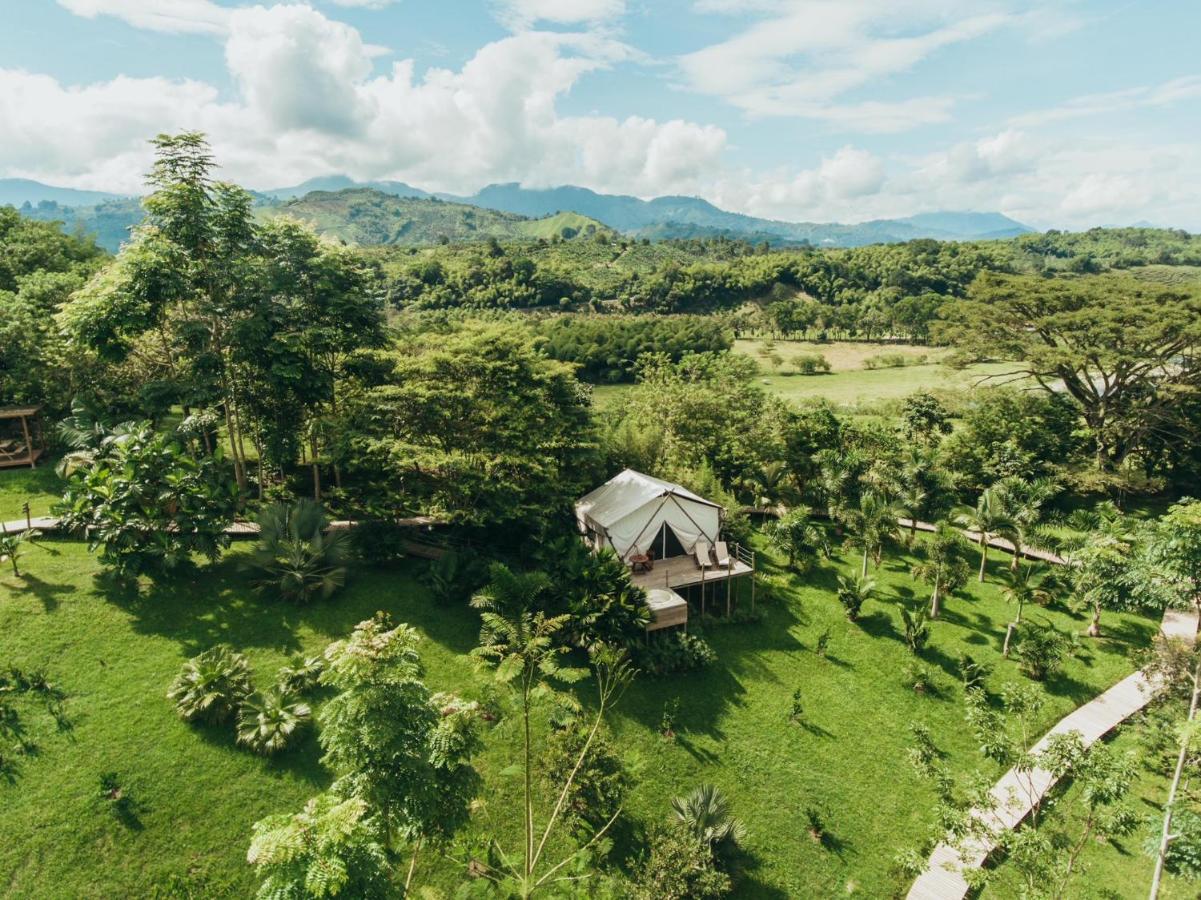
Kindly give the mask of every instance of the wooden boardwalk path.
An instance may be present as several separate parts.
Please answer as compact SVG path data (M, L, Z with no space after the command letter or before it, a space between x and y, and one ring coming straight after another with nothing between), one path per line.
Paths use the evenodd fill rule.
M1064 717L1035 745L1034 752L1043 749L1050 735L1077 731L1087 747L1149 703L1157 688L1141 670L1127 677L1093 700ZM944 843L939 844L932 853L925 869L912 886L907 896L911 900L960 900L968 895L969 885L963 874L965 870L981 867L996 847L988 839L979 839L958 850ZM1051 773L1041 769L1020 773L1011 768L990 791L996 808L988 811L976 810L973 815L987 824L989 832L1013 829L1030 813L1036 803L1053 787L1055 780ZM1166 638L1195 643L1198 631L1198 615L1191 611L1167 610L1161 625L1161 632Z

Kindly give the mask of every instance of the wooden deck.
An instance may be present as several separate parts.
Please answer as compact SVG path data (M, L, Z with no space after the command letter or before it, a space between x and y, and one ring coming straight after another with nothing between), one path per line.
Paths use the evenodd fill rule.
M1083 705L1059 721L1034 747L1035 752L1042 750L1051 734L1078 732L1086 746L1091 745L1123 721L1146 706L1158 687L1140 670L1127 677L1090 702ZM983 838L970 840L966 846L955 848L942 842L934 849L922 874L916 879L907 896L909 900L960 900L968 895L969 885L963 871L981 867L995 849L993 841ZM983 822L991 833L1015 829L1032 810L1035 802L1043 797L1056 783L1055 776L1043 769L1021 772L1011 769L990 790L995 809L972 811L973 817ZM1195 612L1167 610L1160 629L1166 638L1195 643L1199 618Z
M631 582L645 590L656 588L665 588L672 589L706 583L720 582L732 577L738 577L750 574L755 570L749 565L739 560L732 560L730 569L711 567L706 568L703 573L692 556L679 556L661 560L655 560L653 571L631 574Z

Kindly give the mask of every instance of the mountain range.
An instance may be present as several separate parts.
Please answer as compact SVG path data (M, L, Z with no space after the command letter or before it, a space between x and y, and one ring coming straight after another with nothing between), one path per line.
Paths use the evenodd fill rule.
M254 192L262 217L284 210L313 222L318 229L358 243L419 243L445 238L457 240L494 236L498 237L582 231L590 224L603 225L624 234L655 239L723 237L782 245L845 246L902 242L915 239L964 240L1007 238L1033 230L998 212L928 212L904 218L872 220L855 224L788 222L728 212L699 197L667 196L644 200L634 196L606 194L575 186L531 190L515 184L492 184L469 196L430 192L399 181L358 182L345 175L329 175L293 185ZM0 205L13 205L38 218L63 220L66 227L96 234L99 243L114 250L140 216L136 199L109 193L54 187L23 179L0 179ZM560 214L575 214L554 226L517 227L514 220L465 213L467 207L541 221ZM353 209L370 212L371 223L340 218ZM386 211L367 202L373 195L392 208ZM330 198L347 191L354 195L341 202ZM452 216L437 203L460 208ZM415 201L396 206L394 200Z

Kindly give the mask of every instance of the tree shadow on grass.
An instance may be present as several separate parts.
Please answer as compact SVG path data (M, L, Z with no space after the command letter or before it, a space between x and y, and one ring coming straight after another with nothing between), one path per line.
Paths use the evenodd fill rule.
M52 613L57 610L60 604L58 597L72 594L75 589L72 585L50 583L29 572L24 572L21 579L26 590L40 601L46 613Z
M274 649L289 655L302 649L297 635L303 625L333 641L345 637L360 622L383 610L397 621L415 626L434 642L462 655L477 645L479 615L468 607L440 606L413 576L412 563L387 568L363 566L352 570L347 587L331 598L299 606L265 596L254 589L243 558L235 555L176 579L149 583L139 590L98 577L97 588L108 601L130 613L136 631L169 637L178 642L189 657L220 643L229 643L237 649L257 647Z

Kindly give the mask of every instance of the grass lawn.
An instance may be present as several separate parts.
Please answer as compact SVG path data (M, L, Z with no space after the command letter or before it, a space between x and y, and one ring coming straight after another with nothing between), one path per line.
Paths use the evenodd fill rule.
M819 342L792 340L739 339L735 341L734 349L756 359L765 373L774 369L762 353L765 347L770 344L782 361L781 369L790 369L797 357L819 355L825 358L834 373L866 369L865 360L884 354L898 354L913 360L924 357L931 362L937 362L949 353L949 349L945 348L908 344L885 344L874 342L839 341Z
M850 369L818 375L764 374L758 380L769 391L789 401L804 401L824 399L838 407L864 407L877 402L900 400L916 391L959 391L971 389L983 376L1008 372L1009 368L1003 363L978 364L962 369L954 369L938 362L887 369ZM594 401L598 409L608 408L633 385L619 384L594 386Z
M93 579L98 567L79 543L47 542L24 557L25 580L0 572L0 665L43 670L67 692L66 711L73 727L64 731L27 699L21 702L22 721L38 749L0 791L0 894L40 897L146 896L158 885L165 896L247 896L255 882L244 858L251 823L268 813L294 810L328 783L314 735L273 762L234 747L231 728L194 728L178 720L163 693L183 660L221 640L247 652L260 682L267 682L290 653L316 652L380 608L417 627L427 639L421 647L431 686L479 697L487 679L465 657L477 639L478 617L464 605L436 606L421 584L423 563L360 568L348 589L332 602L300 610L257 598L237 566L243 548L189 582L131 597L105 594ZM905 888L891 864L894 853L923 839L932 820L933 796L904 760L910 722L925 721L958 770L976 768L980 759L965 728L955 660L962 650L996 666L989 689L1020 676L998 653L1008 609L991 583L949 601L925 658L935 674L936 691L919 696L901 681L908 659L897 605L926 595L907 576L909 561L894 550L878 574L881 588L858 624L847 623L832 593L836 575L856 565L852 558L829 561L801 578L779 574L768 553L760 557L783 584L774 600L760 596L762 622L708 628L719 662L703 672L638 679L610 720L617 743L638 781L627 808L633 825L618 834L616 852L622 857L637 849L641 825L667 815L669 799L707 780L720 785L747 826L748 866L739 883L738 897L780 898L854 892L885 897ZM1046 726L1128 672L1127 650L1148 641L1157 623L1139 616L1106 614L1107 635L1047 683ZM492 730L478 764L487 786L472 831L516 836L518 782L502 773L516 757L516 730L507 722ZM115 770L139 807L129 828L100 807L97 779ZM462 879L462 862L427 861L418 880L450 888ZM802 813L810 805L822 809L831 835L825 847L808 838ZM657 734L664 703L680 698L678 738L668 743ZM791 696L800 687L806 714L803 725L789 722ZM1084 624L1062 610L1034 610L1061 626ZM833 636L826 659L811 651L819 634L828 628Z
M0 521L10 521L24 518L23 504L29 502L32 516L49 515L51 506L61 498L63 487L62 482L55 473L53 462L45 461L37 469L24 468L0 469Z

